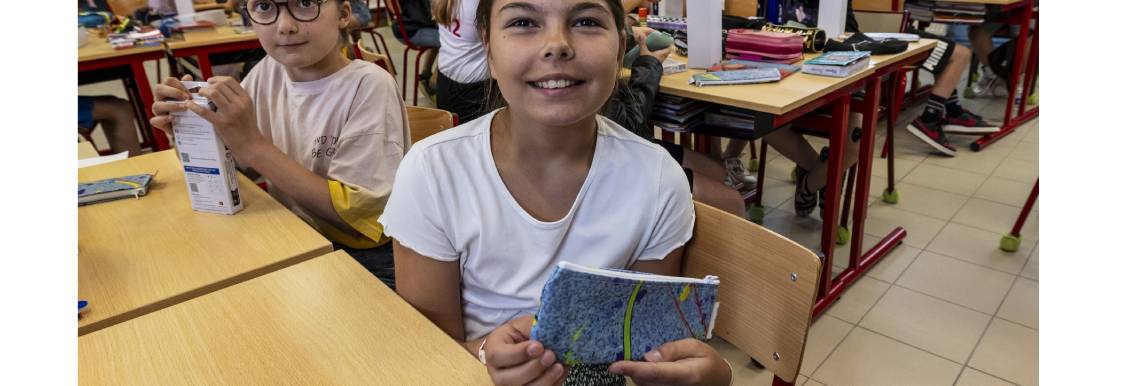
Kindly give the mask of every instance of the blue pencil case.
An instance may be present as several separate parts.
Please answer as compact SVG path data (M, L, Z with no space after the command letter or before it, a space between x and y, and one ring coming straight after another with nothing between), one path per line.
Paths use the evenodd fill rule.
M643 355L665 343L686 338L710 339L718 309L717 294L719 279L713 275L702 279L667 276L621 270L591 268L561 261L546 282L541 294L541 302L530 337L540 342L557 355L560 361L569 366L580 364L606 364L621 360L643 360Z

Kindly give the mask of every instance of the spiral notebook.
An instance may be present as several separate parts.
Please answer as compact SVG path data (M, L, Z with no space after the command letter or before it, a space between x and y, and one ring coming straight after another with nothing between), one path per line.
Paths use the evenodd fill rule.
M710 339L718 309L717 293L719 278L711 275L701 279L666 276L621 270L590 268L562 261L547 280L541 295L541 303L530 337L540 342L547 348L555 352L561 362L569 366L580 364L606 364L621 360L643 360L643 355L665 343L686 338L705 340Z

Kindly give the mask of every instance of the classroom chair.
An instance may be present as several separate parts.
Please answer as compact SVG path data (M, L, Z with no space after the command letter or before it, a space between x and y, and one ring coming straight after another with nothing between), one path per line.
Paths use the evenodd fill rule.
M377 53L385 55L390 55L390 51L384 38L376 29L383 26L384 15L386 12L385 0L375 0L375 8L371 7L371 0L365 0L365 4L371 12L372 20L366 25L353 30L355 40L353 47L357 57L362 57L360 52L362 32L370 35ZM388 66L383 67L393 74L397 73L394 69L393 61L387 61Z
M759 364L774 374L773 385L794 385L800 369L819 281L821 262L817 255L800 245L761 226L702 203L695 202L695 221L694 237L684 246L683 275L689 277L719 276L721 283L719 293L719 310L713 334L722 338L749 355ZM745 364L732 363L734 369Z
M403 60L402 62L404 69L402 76L403 99L406 97L407 89L407 77L410 73L408 59L410 51L417 51L415 58L413 78L414 90L412 104L417 105L418 101L421 68L420 67L420 61L423 55L430 49L438 49L437 45L429 46L418 45L412 42L406 31L405 26L402 20L401 7L398 0L385 0L393 24L393 28L397 28L401 36L400 40L406 47L403 52Z
M366 48L357 45L356 47L359 51L359 58L365 61L371 62L381 67L389 72L394 77L396 73L393 67L390 66L391 61L387 56L367 50Z
M410 129L411 143L416 143L429 136L457 125L458 119L456 114L443 110L432 108L413 106L407 106L407 116Z

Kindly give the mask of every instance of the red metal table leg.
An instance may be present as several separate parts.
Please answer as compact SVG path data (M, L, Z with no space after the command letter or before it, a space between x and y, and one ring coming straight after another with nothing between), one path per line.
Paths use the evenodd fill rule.
M824 212L821 241L820 245L823 256L821 280L818 293L818 298L822 298L827 294L832 276L832 261L837 229L837 214L840 207L841 193L841 179L843 168L845 139L848 135L849 130L848 125L849 110L851 98L846 94L833 102L832 106L829 145L828 169L826 179L826 205Z
M751 198L751 204L760 207L762 206L762 199L765 182L765 174L767 159L768 146L766 140L760 140L761 146L759 153L759 167L757 173L757 183L754 190L754 194Z
M1023 69L1023 59L1030 30L1030 21L1033 9L1033 3L1029 0L1022 5L1019 26L1020 30L1016 42L1015 56L1013 57L1008 90L1008 96L1006 102L1004 123L999 132L989 134L972 143L970 148L974 151L978 151L984 148L1011 133L1018 126L1031 118L1027 116L1023 116L1013 119L1013 108L1015 104L1016 91Z
M1037 199L1038 193L1038 186L1039 182L1038 178L1025 204L1022 209L1018 218L1011 231L1011 235L1019 237L1023 226L1029 214Z

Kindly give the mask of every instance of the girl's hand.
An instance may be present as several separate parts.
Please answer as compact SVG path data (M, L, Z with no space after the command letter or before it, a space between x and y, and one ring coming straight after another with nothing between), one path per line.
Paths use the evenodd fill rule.
M730 367L718 352L705 343L695 339L684 339L664 344L644 356L647 362L627 361L619 361L612 364L608 371L612 373L628 376L639 386L659 385L730 386L732 376Z
M210 122L228 147L237 155L243 154L248 148L265 143L266 139L261 134L258 128L253 102L248 94L237 81L232 78L223 76L216 76L208 80L209 86L199 91L200 95L209 99L216 108L214 111L194 103L188 103L187 108Z
M530 340L532 316L524 316L512 320L495 329L486 339L484 349L487 369L495 385L561 385L566 377L566 371L561 364L556 363L556 355L543 347L541 343Z
M166 77L164 81L155 88L155 96L157 100L152 107L154 117L150 119L150 123L170 135L173 133L171 126L172 120L170 113L184 111L188 109L180 102L190 100L191 96L181 81L171 77ZM184 75L182 81L192 81L192 75Z
M633 27L634 38L638 45L639 49L639 56L650 55L662 62L669 56L672 46L656 51L650 51L647 46L647 36L651 33L655 33L656 31L647 27Z

